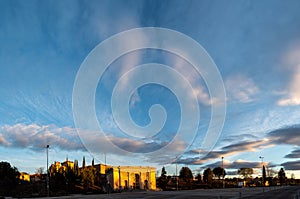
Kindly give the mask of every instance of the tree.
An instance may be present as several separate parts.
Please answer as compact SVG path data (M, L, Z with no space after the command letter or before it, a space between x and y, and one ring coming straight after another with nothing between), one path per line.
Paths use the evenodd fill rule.
M193 179L193 175L191 171L188 167L182 167L179 173L180 184L183 189L191 189Z
M196 177L194 178L196 178L198 183L201 183L202 179L201 174L199 172Z
M0 196L1 194L2 193L7 194L11 192L18 184L19 180L19 177L20 173L19 173L17 168L10 165L10 163L6 162L0 162Z
M93 167L89 167L91 166L83 168L82 167L81 175L82 181L85 189L88 190L92 185L93 187L96 177L96 169Z
M83 156L82 167L83 168L85 168L85 156Z
M161 172L161 176L164 176L165 177L167 173L165 169L165 167L163 167Z
M221 179L221 177L224 178L226 174L226 170L225 172L224 168L220 167L217 167L213 169L213 174L217 177L219 178L217 179Z
M262 175L262 180L263 186L265 186L266 178L266 170L264 165L263 164Z
M210 184L212 181L213 175L213 171L209 168L207 168L203 173L203 179L205 183Z
M179 179L180 177L183 181L188 182L192 181L193 177L193 175L191 171L188 167L182 167L179 174Z
M278 173L278 176L280 184L281 185L283 185L285 181L286 176L285 172L283 168L282 167Z
M293 173L291 173L291 179L295 179L295 174Z
M42 176L44 173L44 167L41 167L37 169L36 174L39 174L37 175Z
M167 175L166 177L167 171L166 173L165 167L162 167L161 175L158 179L157 182L157 186L164 190L166 190L166 186L168 182Z
M244 179L248 178L252 178L253 170L252 168L241 168L238 170L238 174L244 177Z

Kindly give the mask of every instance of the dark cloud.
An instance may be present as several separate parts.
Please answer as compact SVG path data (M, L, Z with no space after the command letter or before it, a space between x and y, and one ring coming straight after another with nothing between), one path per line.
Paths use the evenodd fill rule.
M238 160L233 162L224 161L223 166L224 168L228 169L232 169L249 168L261 168L261 162L251 162L242 160ZM211 163L213 164L206 165L206 167L214 168L222 165L223 164L219 161L220 162Z
M283 163L280 165L282 166L287 170L299 170L300 168L300 160L298 161L291 161Z
M296 149L298 150L293 150L291 153L286 155L285 158L300 158L300 149Z
M193 157L183 158L178 161L179 163L184 164L198 165L203 164L211 160L217 159L221 159L221 157L227 157L240 153L244 152L255 151L260 149L269 147L271 144L268 139L261 139L263 140L251 141L243 141L238 143L227 145L221 148L220 150L216 151L211 151L207 153L204 157L200 158L202 153L204 153L203 151L191 150L186 154L193 155Z
M268 136L271 140L273 144L279 144L277 145L284 144L298 146L299 146L300 142L300 127L288 127L286 128L278 129L270 132L267 134Z
M300 142L300 127L294 126L278 129L267 133L265 138L261 139L257 137L250 134L244 134L235 136L231 136L222 140L226 142L233 140L240 140L240 141L224 146L220 150L208 152L206 156L200 158L203 151L199 150L191 150L187 152L188 158L182 158L177 162L182 164L199 165L204 164L209 161L217 159L221 159L221 157L228 157L239 153L255 151L265 148L267 148L278 145L286 145L299 146ZM256 168L260 165L256 162L234 162L227 168L234 168L249 167ZM289 154L284 157L286 158L300 158L300 149L293 151ZM217 162L207 166L215 167L220 165L220 162Z

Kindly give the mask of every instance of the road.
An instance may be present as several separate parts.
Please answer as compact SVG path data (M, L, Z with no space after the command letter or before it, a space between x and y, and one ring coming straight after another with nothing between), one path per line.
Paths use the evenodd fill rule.
M300 199L300 195L297 194L300 194L300 187L298 186L291 186L289 187L285 187L281 189L271 191L267 192L259 193L251 196L245 197L243 198L248 199L257 199L264 198L281 199Z
M287 187L268 187L264 188L260 187L248 188L239 188L217 189L203 189L183 191L146 191L130 192L116 193L108 195L107 194L91 195L73 195L61 197L52 197L52 199L69 199L73 198L78 199L84 198L89 199L124 199L122 198L131 199L144 199L142 198L150 199L154 199L158 198L165 199L171 198L178 199L184 199L188 198L195 199L238 199L236 198L251 199L269 198L276 199L294 199L294 197L300 190L300 186L289 186Z

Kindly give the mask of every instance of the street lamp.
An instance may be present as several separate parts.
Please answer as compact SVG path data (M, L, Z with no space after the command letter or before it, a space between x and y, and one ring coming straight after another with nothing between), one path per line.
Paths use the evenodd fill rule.
M225 188L224 179L224 172L223 161L224 157L222 155L221 160L222 158L222 170L223 184L223 188Z
M176 156L176 189L178 192L178 173L177 168L178 160L178 156Z
M261 159L262 173L262 179L263 187L265 182L263 181L265 181L264 177L263 166L263 161L264 157L263 156L259 156L260 160Z
M221 157L222 161L222 169L223 167L223 161L224 157L223 156Z
M263 161L264 157L260 156L259 157L261 160L262 167L263 165Z
M46 149L47 161L47 177L46 181L47 185L46 184L47 188L47 196L48 198L50 194L49 193L49 172L48 159L48 155L49 145L46 145Z

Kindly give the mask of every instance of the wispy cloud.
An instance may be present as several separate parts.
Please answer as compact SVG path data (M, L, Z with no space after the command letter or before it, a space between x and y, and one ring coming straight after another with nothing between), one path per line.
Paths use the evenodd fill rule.
M281 106L291 106L300 105L300 91L299 87L300 83L300 48L298 45L295 49L294 47L290 52L288 52L285 58L285 64L287 65L287 69L288 69L293 72L292 73L291 82L290 80L289 84L284 93L284 97L283 97L279 100L278 100L277 104Z
M198 155L202 153L202 151L199 151L195 150L191 153L195 154L195 156L191 158L184 158L180 160L180 163L185 164L193 164L195 165L204 164L209 161L217 159L219 159L223 156L228 157L238 154L246 152L252 152L257 151L264 148L267 148L274 145L271 142L270 144L268 139L261 139L263 140L248 141L244 141L224 146L224 147L217 151L213 151L209 152L206 156L200 159Z
M211 105L213 101L207 90L201 83L202 79L201 74L197 73L198 72L184 60L181 58L177 57L173 57L172 60L172 67L186 78L191 85L193 89L189 97L193 97L196 96L199 101L203 104L207 106Z
M250 78L244 75L235 75L237 76L232 76L226 79L225 83L226 91L227 89L228 100L231 101L241 103L248 103L253 101L256 99L256 95L260 92L260 90L253 80Z
M266 134L266 137L262 139L254 136L254 137L251 136L252 141L248 141L242 138L249 136L246 134L241 136L242 140L222 147L220 150L214 150L210 152L204 157L200 159L199 156L202 152L201 150L192 150L186 153L188 158L182 158L178 161L183 164L200 165L216 159L220 159L223 156L228 157L246 152L253 152L258 151L265 148L269 148L274 146L281 145L300 146L300 127L290 126L292 127L288 127L274 130ZM299 156L299 150L296 150L289 154L285 158L291 158L295 157L295 158ZM236 140L234 136L230 136L229 141ZM239 135L235 137L240 138ZM227 142L226 138L225 141Z

